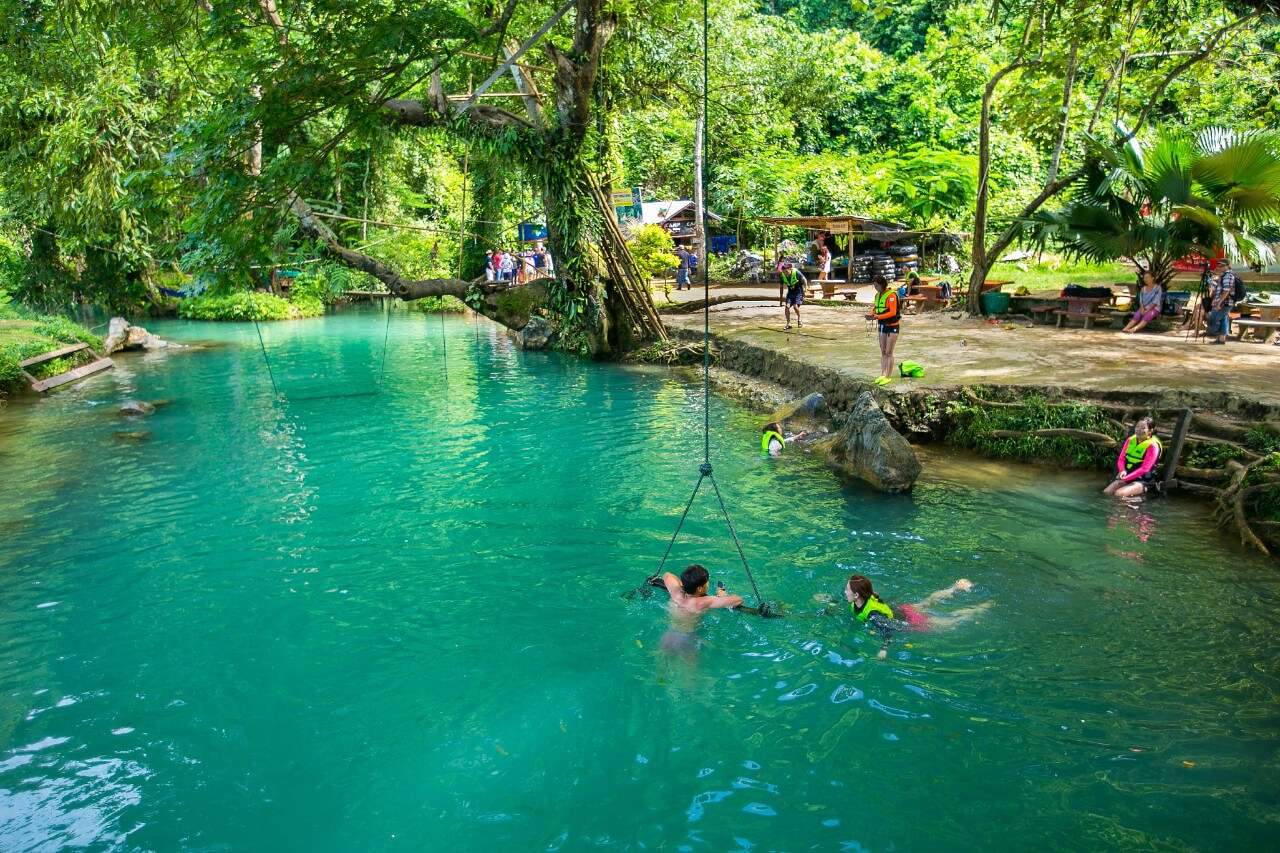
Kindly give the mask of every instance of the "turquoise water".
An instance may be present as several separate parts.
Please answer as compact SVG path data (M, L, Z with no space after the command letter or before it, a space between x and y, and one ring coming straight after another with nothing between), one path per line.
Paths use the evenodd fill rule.
M219 343L205 350L123 358L115 371L37 402L13 402L0 416L0 849L257 850L787 850L1270 849L1280 841L1279 573L1205 527L1203 505L1171 501L1119 511L1084 478L932 456L912 498L840 488L820 464L801 455L761 461L754 415L713 400L713 451L719 479L767 597L789 603L798 617L767 621L725 612L707 618L696 660L666 659L657 649L667 621L661 601L620 598L655 566L697 472L700 390L671 376L515 350L493 326L447 319L447 374L438 318L400 313L392 320L381 395L302 399L378 388L384 320L371 311L263 328L283 402L274 398L253 326L160 323L162 335ZM845 616L819 616L814 594L836 593L850 570L867 572L890 602L910 601L965 575L978 587L955 603L995 602L976 625L904 638L887 662ZM701 560L738 591L747 586L710 501L698 503L674 561ZM121 420L115 406L128 397L170 401L145 421Z

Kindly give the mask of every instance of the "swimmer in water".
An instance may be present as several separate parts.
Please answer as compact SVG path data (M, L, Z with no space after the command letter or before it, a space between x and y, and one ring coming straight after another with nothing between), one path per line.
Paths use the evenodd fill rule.
M784 436L784 429L781 422L775 421L767 424L762 428L762 439L761 446L762 452L774 457L780 456L789 441L799 441L808 436L808 432L791 433Z
M664 652L684 654L689 657L696 652L699 644L695 632L705 611L717 608L735 608L745 603L741 596L728 594L721 582L718 587L715 595L708 595L709 575L706 569L698 564L691 564L678 577L669 571L663 574L663 583L670 596L668 609L672 626L662 638L661 647Z
M914 605L904 604L893 609L876 595L868 578L856 574L849 577L844 590L845 597L850 603L850 610L859 622L865 623L883 639L877 658L882 660L886 658L894 630L911 630L922 631L951 628L982 613L992 605L989 601L943 616L927 614L925 610L952 597L955 593L972 591L972 581L962 578L949 587L936 591Z

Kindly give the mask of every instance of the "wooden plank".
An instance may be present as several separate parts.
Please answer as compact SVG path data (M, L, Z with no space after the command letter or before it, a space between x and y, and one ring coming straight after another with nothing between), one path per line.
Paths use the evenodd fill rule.
M42 393L56 387L67 384L101 371L114 367L114 362L109 358L102 358L90 363L42 381L37 382L32 385L32 390Z
M26 368L87 349L89 345L85 343L78 343L64 347L24 360L20 362L20 367Z
M1193 416L1192 410L1188 408L1183 410L1175 429L1172 440L1170 451L1164 463L1165 468L1162 484L1168 486L1174 478Z

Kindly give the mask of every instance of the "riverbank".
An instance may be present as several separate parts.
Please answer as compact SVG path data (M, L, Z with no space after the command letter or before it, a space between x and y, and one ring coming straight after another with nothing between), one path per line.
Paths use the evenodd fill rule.
M1280 348L1248 343L1216 347L1184 341L1181 334L1130 336L1102 330L1063 330L1006 323L998 325L940 314L907 317L896 357L921 362L928 372L923 380L896 379L887 389L874 387L879 343L859 307L806 306L803 330L783 331L776 303L713 307L712 329L718 368L750 378L745 382L720 373L719 387L762 410L771 410L781 390L793 398L817 391L824 395L833 422L839 422L863 392L871 391L895 428L915 443L938 442L1001 458L1089 469L1108 469L1134 417L1153 413L1167 446L1183 410L1191 410L1191 425L1172 488L1216 500L1223 523L1237 530L1245 544L1275 553L1280 547L1280 385ZM701 336L701 316L667 316L674 334L691 340Z

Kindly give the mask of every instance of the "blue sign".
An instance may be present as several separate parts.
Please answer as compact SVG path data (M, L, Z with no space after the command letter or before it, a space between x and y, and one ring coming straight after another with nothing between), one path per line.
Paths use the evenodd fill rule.
M527 222L519 223L518 230L519 241L524 242L533 242L541 240L546 240L548 235L546 226L534 223Z

